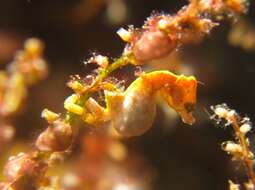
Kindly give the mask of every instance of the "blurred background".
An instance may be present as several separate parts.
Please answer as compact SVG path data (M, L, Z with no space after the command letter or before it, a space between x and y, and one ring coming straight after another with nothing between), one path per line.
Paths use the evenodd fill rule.
M227 189L227 180L232 179L241 181L246 178L240 166L232 163L229 156L221 150L221 142L232 139L232 132L228 127L224 130L216 126L209 118L210 105L213 105L224 102L242 114L247 115L255 122L254 100L255 96L255 12L254 3L252 2L247 16L241 19L245 24L239 31L240 39L233 38L235 26L230 22L226 22L214 29L211 33L202 43L188 46L178 49L178 58L173 58L173 65L178 64L178 69L169 65L150 65L143 68L148 70L159 69L174 69L178 73L188 73L196 76L201 83L198 88L198 104L196 113L197 123L191 127L185 125L171 112L167 112L164 107L160 106L153 128L141 137L125 140L127 147L143 157L149 167L153 168L154 183L152 189L161 190L171 189L176 190L185 190L189 189L202 190L220 190ZM71 74L79 74L84 77L91 69L83 64L94 52L112 57L116 57L121 54L124 44L116 33L118 29L132 24L136 27L140 27L144 21L153 11L173 14L188 2L184 0L58 0L1 0L0 5L0 68L4 69L6 65L11 62L16 51L22 47L24 40L30 37L37 37L44 41L46 46L46 58L49 63L50 72L48 78L30 89L26 104L22 112L13 119L13 124L16 129L15 141L9 144L6 151L15 146L31 147L37 135L45 128L46 124L40 117L40 113L45 107L57 112L63 112L63 100L72 92L65 86ZM134 69L129 67L117 74L118 78L131 82L134 77ZM251 135L251 144L255 146L254 131ZM6 157L2 156L1 160L5 161Z

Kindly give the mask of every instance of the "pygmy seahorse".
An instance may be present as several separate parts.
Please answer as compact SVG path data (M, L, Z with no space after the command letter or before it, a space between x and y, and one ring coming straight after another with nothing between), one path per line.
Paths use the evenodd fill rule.
M156 71L143 74L139 77L123 92L109 91L105 91L106 108L100 106L92 97L86 102L85 108L91 113L83 119L93 125L99 125L103 122L109 122L111 127L114 127L120 135L125 137L138 136L143 134L151 127L156 114L156 96L158 95L163 97L170 107L172 107L181 117L183 122L192 125L195 121L192 112L194 109L196 102L197 81L194 76L188 77L182 75L178 76L168 71Z

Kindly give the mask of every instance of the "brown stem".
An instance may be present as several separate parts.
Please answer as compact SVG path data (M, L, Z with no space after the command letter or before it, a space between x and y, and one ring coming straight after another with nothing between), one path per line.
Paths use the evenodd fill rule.
M243 164L246 171L248 177L252 183L255 188L255 175L253 169L253 160L250 153L249 146L246 139L245 134L240 131L240 127L237 120L236 116L234 116L230 118L232 122L232 126L235 132L236 136L237 137L240 144L241 145L243 154L242 163Z

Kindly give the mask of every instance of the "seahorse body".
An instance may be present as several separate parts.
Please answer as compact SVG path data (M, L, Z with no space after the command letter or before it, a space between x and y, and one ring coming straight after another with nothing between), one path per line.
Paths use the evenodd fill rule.
M137 136L141 135L150 128L152 124L156 114L156 109L155 94L152 87L150 83L146 83L143 79L139 78L123 93L106 92L107 111L110 116L111 126L115 128L122 136L130 137L131 136Z

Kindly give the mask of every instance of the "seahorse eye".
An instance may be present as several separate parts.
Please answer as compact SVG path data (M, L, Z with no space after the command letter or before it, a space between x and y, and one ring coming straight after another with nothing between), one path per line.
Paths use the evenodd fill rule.
M188 114L189 113L191 112L194 111L195 107L194 103L193 103L187 102L189 103L185 103L184 106L184 107Z

